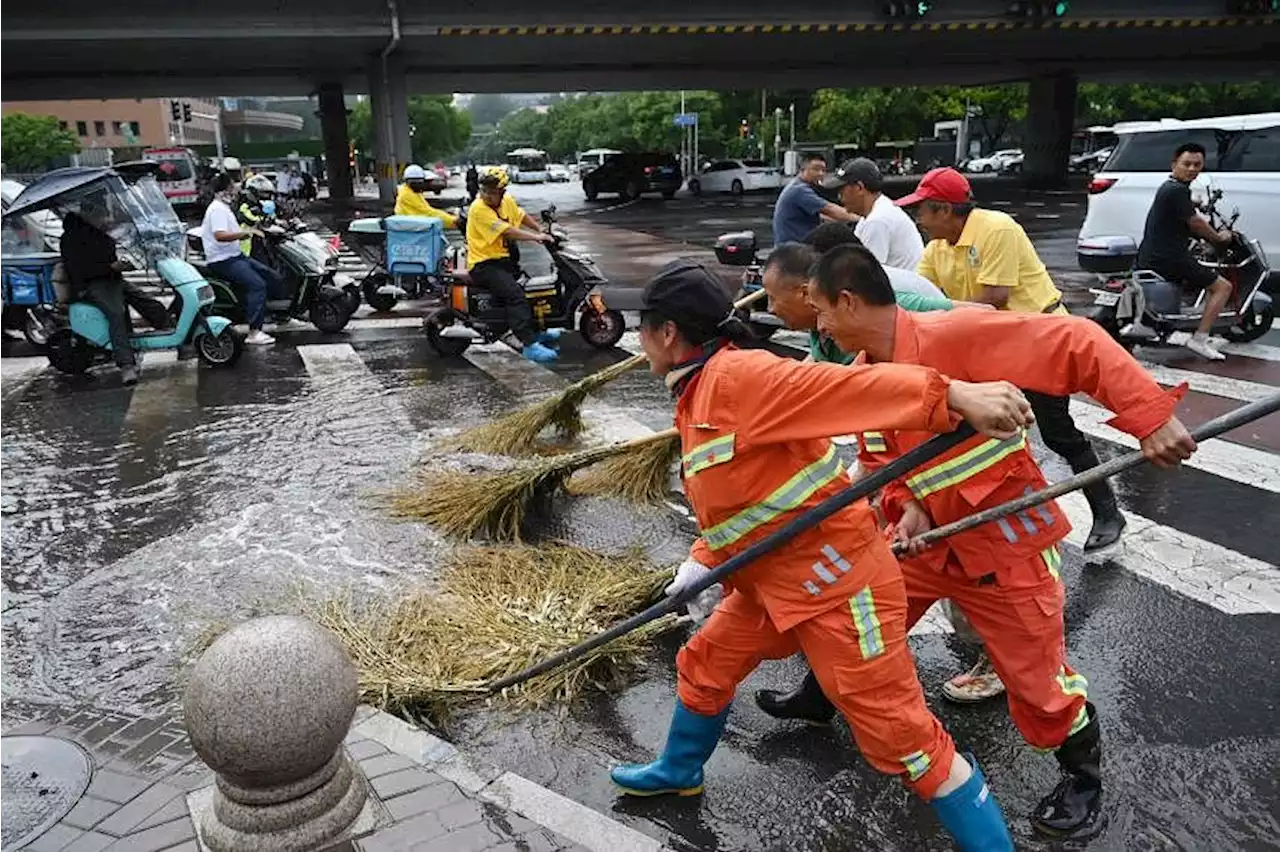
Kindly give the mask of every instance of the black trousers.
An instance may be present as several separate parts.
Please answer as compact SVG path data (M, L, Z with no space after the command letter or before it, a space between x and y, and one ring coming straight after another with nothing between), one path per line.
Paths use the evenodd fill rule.
M476 284L489 290L497 304L504 309L510 332L525 346L533 343L537 335L533 315L523 289L516 281L514 264L507 259L482 261L470 270L471 278Z
M1078 460L1086 456L1093 460L1086 463L1085 468L1097 463L1096 456L1088 439L1075 424L1069 413L1069 397L1052 396L1024 389L1024 394L1031 405L1045 443L1051 450L1069 462L1074 470Z
M168 329L173 325L168 311L159 301L146 295L141 289L121 278L100 278L88 282L81 288L79 298L100 308L107 317L114 360L121 367L135 365L136 359L130 340L132 327L129 311L130 306L138 311L154 329Z

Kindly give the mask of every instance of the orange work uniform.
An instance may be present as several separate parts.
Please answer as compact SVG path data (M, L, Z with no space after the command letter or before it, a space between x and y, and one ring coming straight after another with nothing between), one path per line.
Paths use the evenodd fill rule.
M764 659L781 659L803 650L825 690L844 713L868 762L882 772L906 776L907 784L926 800L932 797L949 772L955 752L954 742L927 708L906 641L907 596L897 565L865 500L843 510L741 570L728 581L728 596L677 656L679 700L694 713L714 716L730 705L737 685ZM934 370L890 365L867 368L798 363L763 352L728 348L715 352L698 371L677 381L676 424L681 435L683 484L702 531L690 557L712 568L848 485L843 466L826 436L877 428L950 432L955 423L946 403L948 381Z
M968 616L1006 687L1011 716L1028 743L1040 749L1055 749L1086 724L1087 681L1066 662L1063 633L1064 592L1058 574L1059 544L1071 527L1057 503L1051 502L950 537L901 564L909 600L908 628L916 622L936 599L949 598ZM1096 324L1074 317L971 311L915 315L898 310L892 362L944 368L950 377L968 381L1006 380L1023 388L1055 395L1085 392L1121 415L1108 422L1116 428L1143 439L1169 420L1183 389L1166 392ZM920 503L936 527L1047 486L1023 434L1008 440L975 437L884 489L880 505L891 524L899 521L909 500ZM863 431L859 436L860 463L870 470L881 466L929 438L928 433L913 431Z

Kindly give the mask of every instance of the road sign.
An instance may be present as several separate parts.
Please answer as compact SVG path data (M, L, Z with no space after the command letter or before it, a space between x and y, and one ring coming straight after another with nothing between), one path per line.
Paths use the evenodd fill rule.
M675 126L690 127L698 125L698 113L682 113L674 116L674 122Z

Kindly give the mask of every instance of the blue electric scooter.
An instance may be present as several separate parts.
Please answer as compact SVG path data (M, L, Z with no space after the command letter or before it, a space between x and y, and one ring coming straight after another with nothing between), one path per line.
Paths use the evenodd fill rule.
M244 339L228 319L209 313L215 298L214 290L195 268L182 259L183 227L154 178L155 163L136 163L107 168L70 168L53 171L29 185L4 214L5 219L47 208L61 214L75 209L112 237L120 259L139 269L152 269L176 294L170 309L175 328L131 334L132 348L141 352L176 348L191 344L202 362L218 368L234 365L244 351ZM96 305L75 301L68 306L65 318L49 336L47 347L50 364L69 375L83 373L95 364L111 360L111 344L107 317Z

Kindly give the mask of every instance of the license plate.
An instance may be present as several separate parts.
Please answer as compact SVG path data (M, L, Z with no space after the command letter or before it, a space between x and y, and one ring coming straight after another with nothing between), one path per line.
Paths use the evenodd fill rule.
M1104 306L1114 306L1119 303L1120 294L1118 293L1096 292L1094 304Z

